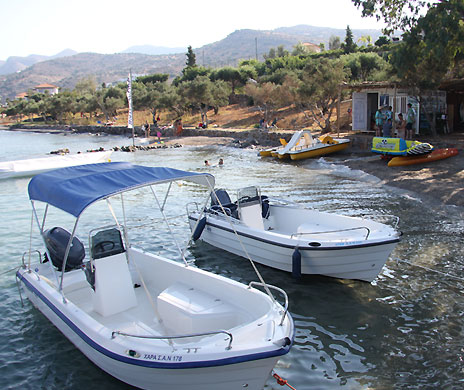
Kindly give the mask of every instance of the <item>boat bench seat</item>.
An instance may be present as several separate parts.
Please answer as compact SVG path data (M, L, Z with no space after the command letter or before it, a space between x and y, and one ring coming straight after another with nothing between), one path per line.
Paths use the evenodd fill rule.
M235 308L230 304L200 289L181 283L175 283L160 293L157 298L157 305L158 311L163 322L166 327L177 334L186 334L206 332L227 329L236 326L239 322L241 317Z

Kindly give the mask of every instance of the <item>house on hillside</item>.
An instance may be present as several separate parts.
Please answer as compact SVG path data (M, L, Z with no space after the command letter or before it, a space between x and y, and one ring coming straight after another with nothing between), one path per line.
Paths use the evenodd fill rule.
M307 52L312 53L320 53L321 51L321 47L318 45L311 43L306 42L301 44L305 49Z
M416 113L416 120L414 130L415 134L419 134L420 129L427 130L430 126L424 112L425 107L430 112L434 111L437 115L437 123L446 117L447 107L446 92L441 90L433 91L428 98L422 101L422 110L418 98L409 94L407 89L401 87L394 83L384 82L367 82L359 84L341 87L352 90L352 129L356 131L375 131L375 114L378 108L391 105L395 120L398 120L398 114L403 113L404 118L407 111L407 104L411 104Z
M59 89L58 87L50 84L48 84L44 83L46 84L41 84L34 87L33 86L33 90L39 93L47 93L51 95L57 94Z
M28 93L26 92L20 92L22 93L17 93L19 94L15 95L15 99L26 99L27 101Z

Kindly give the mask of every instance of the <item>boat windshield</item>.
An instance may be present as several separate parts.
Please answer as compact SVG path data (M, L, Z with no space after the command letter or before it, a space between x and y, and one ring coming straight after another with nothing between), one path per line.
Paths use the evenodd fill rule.
M258 187L254 186L250 186L238 190L237 195L238 204L239 203L241 203L250 201L255 200L259 200L260 198L260 191Z

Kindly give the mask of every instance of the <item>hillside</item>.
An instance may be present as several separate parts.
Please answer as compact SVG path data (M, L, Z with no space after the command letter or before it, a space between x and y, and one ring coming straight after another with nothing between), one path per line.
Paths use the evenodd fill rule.
M77 81L88 76L93 76L98 83L109 83L125 79L130 68L134 74L166 73L173 77L179 74L185 64L185 53L154 55L135 53L101 54L93 53L80 53L74 55L40 61L16 73L0 76L0 103L41 83L48 83L56 85L62 88L73 88ZM270 49L282 45L290 52L295 44L307 42L318 45L322 43L328 44L330 37L334 35L344 39L345 30L301 25L292 27L284 27L269 31L247 29L235 31L219 41L195 49L197 64L210 67L235 66L239 60L254 58L263 59L263 54L268 53ZM380 31L372 30L353 30L355 42L361 35L371 35L373 42L381 35ZM149 46L140 46L127 49L135 51L154 50ZM7 62L0 66L4 67L8 65L8 60Z
M165 47L149 45L135 45L137 46L132 46L120 52L123 53L135 53L151 55L161 55L168 54L185 53L185 47Z
M73 88L77 81L92 75L98 84L113 82L126 79L130 69L135 74L160 73L167 73L171 75L177 75L183 67L184 54L153 56L141 54L117 54L107 55L92 53L82 53L71 56L37 63L21 72L0 78L0 98L13 98L18 93L29 89L41 83L49 83L67 89Z
M77 53L71 49L67 49L53 56L46 56L33 54L26 57L13 56L9 57L6 61L0 61L0 75L5 75L21 71L39 62L73 55Z

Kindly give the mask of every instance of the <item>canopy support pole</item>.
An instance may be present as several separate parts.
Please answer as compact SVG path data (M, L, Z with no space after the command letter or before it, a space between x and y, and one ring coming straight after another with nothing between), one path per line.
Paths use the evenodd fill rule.
M216 200L221 209L230 225L241 247L247 258L250 262L255 272L263 286L266 292L275 305L277 303L274 297L268 287L259 271L256 266L254 262L251 258L242 241L236 230L234 225L232 222L232 217L227 214L222 204L213 189L213 193Z
M57 273L53 267L50 254L46 245L43 234L43 227L45 223L47 213L48 209L48 204L47 204L44 212L43 223L42 225L40 224L36 208L35 209L35 204L33 200L31 200L31 203L34 216L39 229L40 234L45 247L45 252L47 255L52 273L55 277L56 283L58 286L59 282L59 281ZM32 232L31 230L31 234L32 236Z
M63 289L63 283L65 270L71 246L77 227L79 221L79 217L77 217L69 240L66 249L64 256L64 259L62 267L61 278L59 288L59 290L63 296L63 299L66 304L66 302L65 297L64 297L62 289ZM51 262L51 257L50 260Z
M188 264L184 256L184 254L173 233L163 209L154 190L152 185L150 185L150 188L153 195L155 199L168 229L177 247L182 259L184 262L187 267L189 265Z

